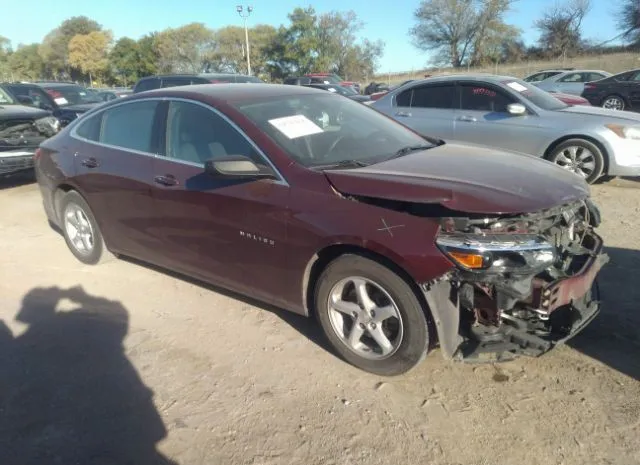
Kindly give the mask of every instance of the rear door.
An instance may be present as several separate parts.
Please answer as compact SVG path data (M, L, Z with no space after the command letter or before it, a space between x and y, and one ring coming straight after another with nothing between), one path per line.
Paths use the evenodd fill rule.
M539 139L538 135L541 131L538 116L530 112L519 116L511 115L507 110L508 105L514 103L523 103L497 85L490 83L475 81L465 81L458 84L459 92L460 109L456 111L456 122L454 139L466 142L521 152L534 154L538 152Z
M574 73L570 73L558 79L554 86L554 90L558 92L571 94L576 95L581 95L587 78L591 73L575 72Z
M74 163L76 172L76 183L92 209L109 244L119 252L142 259L148 259L159 245L159 241L153 239L153 204L151 195L153 162L157 145L154 133L157 129L157 110L161 100L146 100L123 103L88 117L71 132L72 137L77 140Z
M211 107L185 100L172 100L168 103L163 156L155 158L153 172L156 184L153 189L155 215L161 219L158 230L162 244L158 252L165 266L208 281L221 282L231 287L270 299L282 285L279 268L286 260L285 248L287 213L284 206L288 204L289 188L283 178L278 175L278 179L235 179L212 177L204 172L204 161L226 155L245 155L260 164L270 166L268 160L244 134L223 115Z
M446 140L452 138L454 134L455 118L455 83L431 83L412 87L397 95L395 99L395 107L391 116L397 120L424 135L441 138Z

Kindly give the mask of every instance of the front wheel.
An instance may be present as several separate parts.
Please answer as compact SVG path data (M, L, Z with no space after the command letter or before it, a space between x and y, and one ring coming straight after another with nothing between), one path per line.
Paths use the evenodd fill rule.
M590 184L599 179L603 173L604 167L604 156L602 152L596 145L589 141L582 139L570 139L560 144L552 150L549 160L557 165L582 177Z
M375 261L356 255L343 255L330 263L321 275L316 289L315 304L318 319L326 336L337 353L348 362L363 370L383 376L393 376L405 373L420 363L428 353L429 333L425 313L414 292L404 279L388 268Z

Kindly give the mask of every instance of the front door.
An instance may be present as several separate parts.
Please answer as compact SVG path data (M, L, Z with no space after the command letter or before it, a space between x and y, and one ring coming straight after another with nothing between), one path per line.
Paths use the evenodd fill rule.
M401 93L396 98L396 104L390 116L421 134L446 140L452 139L454 131L455 84L451 83L434 83L412 87Z
M91 207L110 246L120 253L147 260L160 243L153 237L152 211L153 201L151 194L153 161L156 150L153 135L159 100L132 102L115 106L86 118L71 134L76 140L74 164L78 186Z
M203 171L205 160L227 155L246 155L259 164L268 165L267 161L254 145L222 115L212 108L195 102L176 100L168 103L164 155L155 159L153 172L155 183L153 191L155 213L161 224L158 230L163 246L159 252L165 265L201 279L216 282L270 300L282 283L280 268L286 261L285 243L289 189L283 179L233 179L211 176Z

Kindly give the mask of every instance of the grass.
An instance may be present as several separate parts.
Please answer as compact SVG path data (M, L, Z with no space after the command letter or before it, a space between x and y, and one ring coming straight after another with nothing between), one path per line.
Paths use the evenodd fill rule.
M525 61L507 64L500 64L484 67L462 68L457 69L451 68L428 68L421 70L379 74L374 76L373 80L377 82L384 82L390 85L396 84L406 80L423 78L425 74L438 75L456 73L485 73L505 75L522 78L539 70L558 67L570 67L584 69L604 70L614 74L630 69L640 68L640 53L616 53L614 54L581 56L564 60L546 61Z

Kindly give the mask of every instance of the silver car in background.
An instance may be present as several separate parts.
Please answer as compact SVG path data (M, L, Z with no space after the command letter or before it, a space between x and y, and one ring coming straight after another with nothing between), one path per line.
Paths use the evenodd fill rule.
M604 175L619 176L640 176L640 114L623 111L615 111L589 106L569 106L537 87L513 77L488 75L449 75L414 81L389 93L370 106L425 135L504 149L544 158L584 177L591 184Z
M532 82L532 84L548 92L554 92L571 94L576 95L581 95L584 89L584 83L595 81L609 77L613 75L608 72L600 70L573 70L559 73L540 81Z

